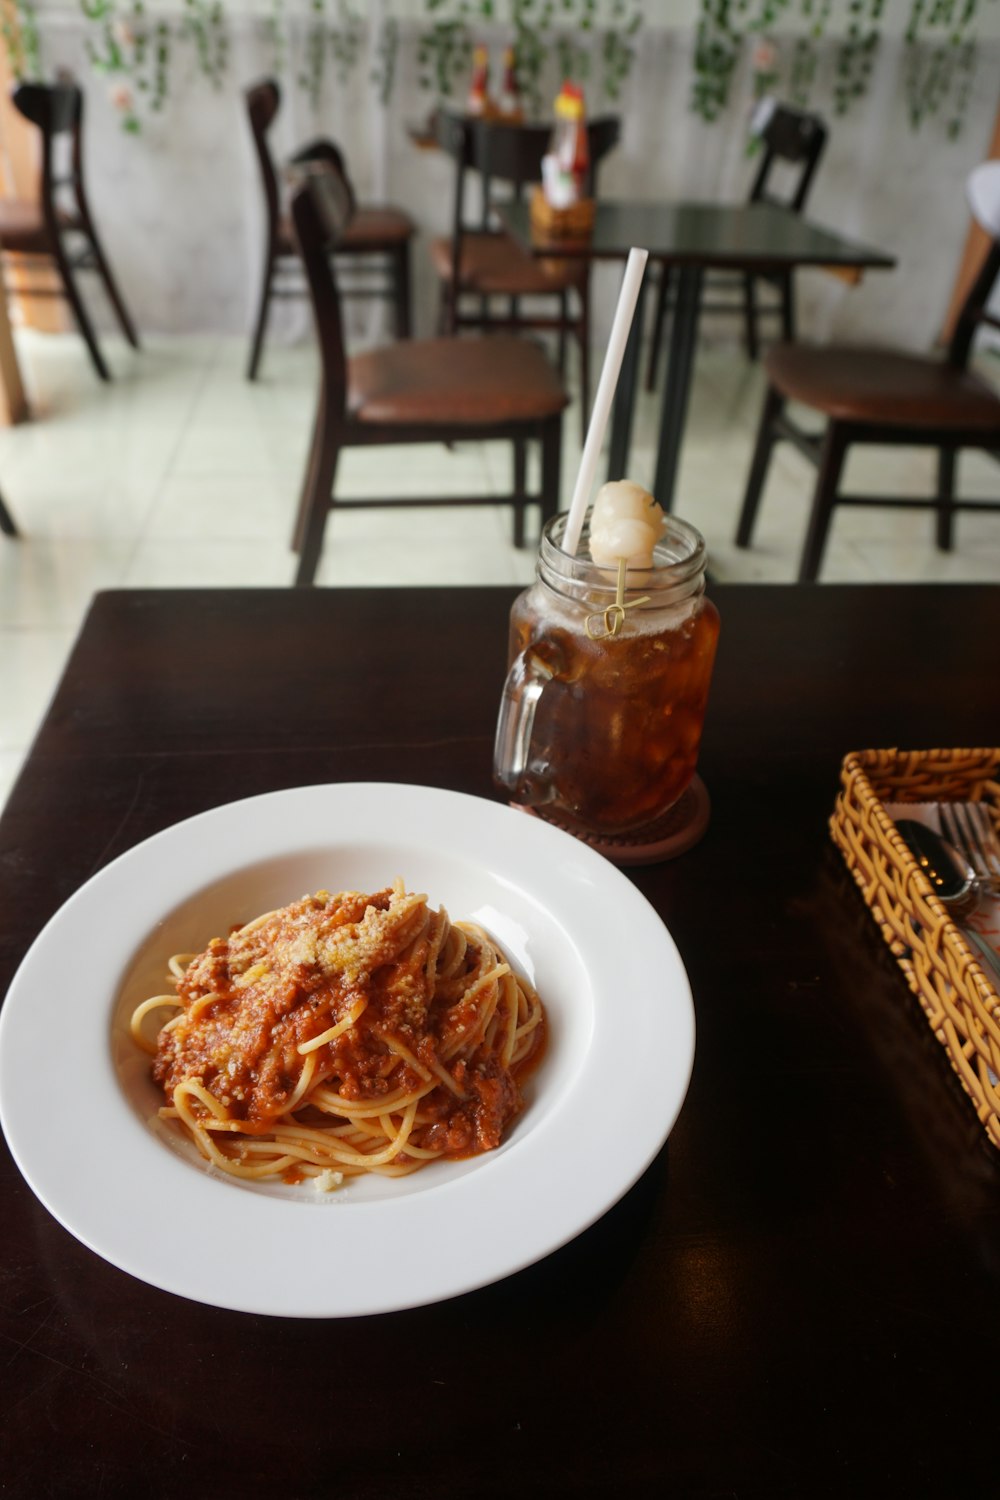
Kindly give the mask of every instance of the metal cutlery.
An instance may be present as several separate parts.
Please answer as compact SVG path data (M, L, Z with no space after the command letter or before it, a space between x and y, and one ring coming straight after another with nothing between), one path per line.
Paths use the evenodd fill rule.
M986 806L980 802L943 802L938 803L938 812L943 831L948 840L965 858L979 879L987 884L995 892L1000 891L1000 842Z
M982 889L987 882L978 877L974 868L961 851L925 824L915 820L901 819L896 821L895 827L930 883L935 894L951 914L960 930L985 968L995 987L1000 983L1000 956L983 936L965 924L964 919L976 909Z

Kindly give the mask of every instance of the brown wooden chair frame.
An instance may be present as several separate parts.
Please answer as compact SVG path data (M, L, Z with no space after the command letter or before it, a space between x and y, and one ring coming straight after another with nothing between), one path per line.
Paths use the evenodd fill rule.
M337 236L349 220L351 196L349 187L331 162L309 171L291 199L292 220L310 292L321 358L321 386L309 457L291 544L299 556L295 586L312 585L322 550L327 519L331 510L412 506L492 506L512 504L514 545L523 546L525 511L530 502L539 504L542 524L557 512L560 491L562 411L542 420L509 420L478 424L446 420L429 426L354 421L348 408L348 370L334 260ZM513 487L511 495L344 499L333 495L339 453L344 447L433 442L481 441L511 440L513 452ZM541 449L540 489L532 496L527 485L527 444L537 439Z
M778 105L763 131L764 151L748 196L750 203L774 203L802 212L827 140L826 126L818 116ZM723 271L710 273L706 279L708 289L738 291L738 299L701 300L699 312L743 315L747 357L755 363L759 356L759 320L763 317L780 317L783 337L788 342L796 337L793 269L779 271L731 274ZM676 294L676 269L666 265L661 270L652 325L646 377L646 390L654 390L666 316ZM776 163L785 161L801 168L792 194L784 199L767 191ZM772 304L759 304L756 296L759 281L778 289L778 301Z
M824 433L809 433L791 420L785 413L786 398L771 384L766 395L735 538L737 546L749 547L773 450L777 441L788 440L817 467L818 473L799 573L800 583L817 579L834 510L838 505L935 510L936 514L936 544L942 552L953 549L955 515L959 510L1000 511L1000 502L957 499L954 494L958 451L966 447L985 450L1000 461L1000 428L992 437L980 427L918 426L898 422L828 419ZM927 498L841 493L838 486L848 450L852 444L928 446L939 450L936 496ZM977 325L984 323L1000 327L1000 320L986 311L990 295L1000 273L1000 240L994 240L960 311L946 355L946 362L957 370L966 369Z
M450 336L464 327L492 331L554 331L559 334L557 368L565 376L567 335L573 334L579 346L582 429L585 438L590 416L590 261L585 261L574 267L578 274L573 288L580 306L576 318L570 313L570 286L529 294L533 297L555 297L559 313L549 316L522 313L519 297L509 296L507 316L498 316L489 306L490 298L461 285L460 270L464 235L491 233L502 239L503 230L490 231L491 192L494 182L508 183L515 200L521 200L525 189L541 180L541 160L550 147L551 129L546 125L527 125L471 118L439 110L436 120L437 143L454 159L456 170L452 207L450 276L441 286L439 329ZM590 168L586 192L596 195L599 164L620 140L620 122L617 116L601 116L587 122ZM480 226L471 226L466 217L465 198L469 172L477 172L482 180L482 217ZM472 295L479 299L477 311L464 311L461 303Z
M138 337L106 258L91 215L84 180L82 142L84 97L79 87L71 83L46 84L31 82L18 85L11 96L18 111L42 132L42 157L39 192L46 242L44 251L11 249L13 253L28 259L43 254L54 263L62 288L18 285L16 295L31 297L65 296L98 374L103 381L111 378L90 318L77 287L75 273L81 269L98 272L126 339L133 348L139 348ZM71 135L70 169L68 177L57 176L56 143L59 136ZM72 190L75 212L69 219L59 210L58 197L64 187ZM67 235L81 235L85 243L76 253L71 253L64 242Z
M278 177L267 136L281 105L280 87L274 79L264 79L247 90L245 98L264 191L265 209L265 248L259 295L246 379L255 380L259 371L271 299L308 296L308 288L303 284L300 261L294 246L283 242L281 232L281 207ZM341 288L341 297L373 298L393 303L396 336L402 339L411 336L411 280L409 239L393 245L340 249L341 259L351 261L355 276L352 286ZM317 139L296 152L290 160L294 164L310 159L331 160L343 171L343 157L337 145L328 139ZM352 193L352 212L356 208Z

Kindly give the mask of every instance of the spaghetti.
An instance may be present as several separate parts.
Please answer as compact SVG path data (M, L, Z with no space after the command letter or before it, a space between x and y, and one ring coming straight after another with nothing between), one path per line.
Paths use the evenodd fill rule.
M324 1190L359 1172L404 1175L439 1157L463 1157L494 1149L522 1105L519 1082L541 1054L545 1027L542 1004L482 928L428 908L426 896L407 893L399 881L377 894L320 892L258 917L196 955L177 955L169 960L177 994L153 996L135 1008L131 1023L133 1038L154 1057L153 1075L167 1097L159 1116L176 1122L205 1159L238 1178L314 1179ZM176 1010L153 1043L143 1034L145 1017L168 1006Z

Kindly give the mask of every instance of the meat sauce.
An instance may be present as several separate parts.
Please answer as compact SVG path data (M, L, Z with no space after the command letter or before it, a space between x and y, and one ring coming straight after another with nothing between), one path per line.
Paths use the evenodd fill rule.
M400 1055L402 1048L431 1072L442 1065L442 1051L476 1027L476 1001L463 998L461 976L438 983L435 960L446 915L429 911L421 898L398 898L388 889L373 896L356 893L311 895L210 943L190 964L176 986L183 1009L179 1021L161 1031L153 1074L169 1098L178 1083L196 1077L247 1134L265 1134L289 1107L309 1057L316 1061L309 1089L322 1082L346 1100L378 1101L426 1086L421 1074ZM493 1149L521 1105L518 1078L535 1066L543 1048L543 1021L531 1054L514 1072L485 1043L445 1064L463 1098L440 1084L421 1100L412 1143L455 1157ZM330 1123L330 1116L296 1100L294 1107L299 1123ZM298 1048L344 1022L341 1033L304 1054Z

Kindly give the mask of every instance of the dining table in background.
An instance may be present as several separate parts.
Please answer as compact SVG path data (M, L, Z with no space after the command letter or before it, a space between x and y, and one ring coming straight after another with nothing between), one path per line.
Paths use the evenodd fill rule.
M1000 1320L1000 1154L990 1143L828 834L842 756L875 746L1000 745L1000 586L713 586L723 628L700 765L713 807L706 837L679 858L628 872L674 936L692 985L698 1037L690 1090L666 1145L637 1182L593 1225L544 1259L474 1292L410 1310L330 1321L275 1318L205 1306L133 1279L78 1243L34 1197L4 1146L0 1151L0 1485L6 1500L52 1496L428 1497L942 1495L996 1491L994 1343ZM492 737L505 670L510 587L405 589L118 591L95 596L50 707L0 821L0 994L43 925L96 871L160 830L220 804L279 789L328 783L399 781L491 798ZM620 1106L607 1115L609 1149L630 1130L626 1079L615 1080ZM203 1243L190 1223L191 1255L240 1258L240 1243ZM588 1162L568 1159L551 1163L551 1194ZM79 1131L86 1136L90 1078L79 1078ZM398 1257L434 1255L433 1244L397 1244ZM607 943L630 942L608 910Z
M633 246L647 249L650 264L677 271L652 489L663 509L672 509L691 384L704 272L718 270L763 274L816 266L854 282L868 269L892 269L894 258L816 224L786 206L761 202L738 204L625 200L598 200L592 230L586 237L540 232L533 222L530 201L494 204L497 220L520 244L542 258L567 257L624 262ZM628 470L648 274L642 280L617 387L609 440L608 479L638 478Z

